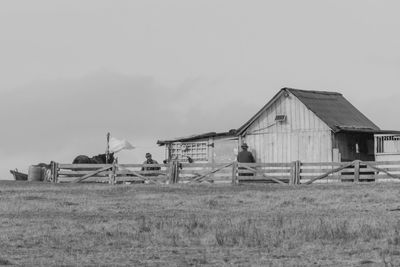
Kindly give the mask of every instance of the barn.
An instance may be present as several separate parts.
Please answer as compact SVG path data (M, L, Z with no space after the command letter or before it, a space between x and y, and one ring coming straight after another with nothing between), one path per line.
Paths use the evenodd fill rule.
M282 88L279 92L245 123L240 128L220 133L213 132L166 140L159 140L157 144L165 147L166 159L176 158L186 163L188 156L197 162L221 163L234 161L241 143L247 143L257 162L272 163L299 161L306 162L344 162L356 160L370 161L381 160L400 160L400 131L382 130L355 107L338 92L317 91L288 88Z
M177 159L182 162L188 162L188 158L191 158L194 162L201 163L222 163L234 161L237 153L238 139L235 129L225 132L211 132L165 140L160 140L156 143L161 146L165 146L165 158L169 160L173 159Z
M332 162L351 161L357 159L371 161L375 160L374 149L374 134L383 133L380 128L365 116L339 93L335 92L302 90L290 88L283 88L249 120L236 131L240 142L246 142L249 146L249 150L255 155L257 162L289 162L297 160L304 162Z

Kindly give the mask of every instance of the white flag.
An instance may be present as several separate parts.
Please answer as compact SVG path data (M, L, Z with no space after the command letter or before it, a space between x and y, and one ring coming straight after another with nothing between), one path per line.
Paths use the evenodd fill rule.
M129 150L135 148L134 146L124 139L123 140L119 140L113 137L111 137L109 143L109 152L111 153L115 153L125 149Z

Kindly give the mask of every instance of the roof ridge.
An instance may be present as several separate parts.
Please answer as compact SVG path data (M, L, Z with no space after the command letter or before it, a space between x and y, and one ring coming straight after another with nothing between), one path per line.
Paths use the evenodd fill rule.
M338 92L329 91L325 91L309 90L300 89L285 87L281 89L283 90L294 91L310 93L318 94L333 95L342 95L342 94Z

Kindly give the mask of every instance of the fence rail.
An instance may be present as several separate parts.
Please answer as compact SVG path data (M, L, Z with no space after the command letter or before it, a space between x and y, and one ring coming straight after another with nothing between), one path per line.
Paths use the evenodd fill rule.
M297 161L286 163L242 163L232 162L215 164L207 163L184 163L173 161L167 164L119 164L115 162L111 164L63 164L53 162L51 166L51 182L93 182L126 183L229 183L237 184L242 183L256 182L288 184L310 184L316 182L339 182L388 181L400 180L400 161L391 161L373 162L356 160L351 162L324 162L304 163Z

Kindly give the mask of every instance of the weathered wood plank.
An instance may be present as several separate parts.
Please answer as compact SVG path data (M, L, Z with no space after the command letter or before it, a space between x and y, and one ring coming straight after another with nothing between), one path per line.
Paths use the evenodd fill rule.
M231 175L232 181L231 179L232 184L236 184L237 180L236 178L237 176L237 162L233 162L232 166Z
M299 184L300 184L300 180L301 168L301 163L298 159L296 162L295 160L294 173L294 180L296 185Z
M164 175L168 174L164 171L141 171L121 170L117 170L116 173L116 175L123 175L134 174L138 173L142 175L150 174L154 174L154 176L160 175ZM70 171L60 170L59 173L59 175L70 176L70 177L77 176L83 176L92 172L87 171ZM98 176L107 176L112 173L110 172L112 171L107 170L96 174Z
M368 165L376 166L377 164L377 166L382 165L399 165L400 167L400 161L364 161L361 163Z
M134 168L151 167L161 167L166 168L169 166L166 164L119 164L118 166L121 168Z
M80 182L85 182L83 183L90 182L107 182L109 181L109 177L101 176L92 176ZM77 177L59 177L59 182L67 182L72 183L75 179Z
M366 180L376 180L374 181L385 180L400 181L400 180L396 178L392 178L392 177L385 174L381 174L383 175L360 175L359 182L362 182ZM324 181L327 180L327 182L338 181L336 182L350 181L354 181L354 175L330 175L324 179ZM302 180L306 181L309 179L306 177L302 177Z
M250 179L249 180L249 176L239 176L238 178L238 182L250 182L248 183L255 182L261 182L276 183L274 184L278 183L276 179L273 179L267 178L263 176L254 176ZM290 177L286 177L286 178L279 179L279 184L288 185L290 180Z
M354 175L342 175L332 174L323 179L332 180L345 180L354 179ZM378 175L374 175L370 174L372 175L360 175L360 180L367 179L378 179L381 177L386 178L391 177L384 174ZM311 179L315 176L303 176L302 175L301 180L306 181Z
M279 180L279 178L271 177L273 176L268 176L264 174L261 175L276 182L282 184L287 185L287 183L285 183ZM256 173L256 170L251 168L247 166L243 166L243 167L252 171L255 173ZM248 176L246 177L250 177L252 176ZM243 175L242 177L244 177Z
M311 179L305 183L303 184L307 184L307 185L312 183L313 182L317 180L322 179L328 176L333 173L340 171L349 166L351 166L355 163L351 162L343 166L341 166L330 171L326 173Z
M127 176L117 176L116 179L116 181L142 181L144 182L145 180L139 177Z
M103 167L110 166L111 168L112 164L59 164L58 167L60 169L89 169L87 170L103 168Z
M344 165L349 162L303 162L301 163L302 167L307 167L312 166L310 167L316 166L314 167L321 166L332 167L336 167Z
M400 168L394 167L383 167L375 166L385 171L392 172L400 172ZM372 171L376 171L375 169L369 168L362 168L361 167L360 172Z
M60 170L59 173L59 175L72 176L83 176L89 173L91 173L91 171L74 171ZM103 171L100 173L96 175L100 176L106 176L111 173L109 170L105 170L107 171Z
M182 169L184 170L180 170L180 175L191 175L189 174L197 175L201 175L206 173L210 171L211 170L188 170ZM218 173L227 174L231 174L232 170L230 169L224 168L219 170Z
M109 169L113 166L111 165L107 165L109 166L106 166L95 171L91 172L86 175L85 175L82 177L80 177L74 180L73 183L77 183L86 179L99 173Z
M291 172L291 168L287 168L283 169L254 169L256 172L261 173L284 173L286 174ZM241 173L248 173L249 171L241 169L238 171Z
M156 171L158 170L144 170L146 171L138 170L129 170L123 169L125 170L118 170L117 173L119 175L136 174L146 175L146 174L163 175L168 173L164 170L162 170Z
M354 178L355 182L358 182L359 181L360 173L360 162L359 160L355 160L354 163Z
M219 171L224 168L230 167L233 163L228 163L230 164L227 164L221 167L206 173L192 180L190 183L195 182L200 182L200 180L201 180L207 176L214 173Z
M241 179L250 180L254 178L255 179L263 179L275 181L276 180L280 180L289 181L291 177L290 175L284 176L278 176L280 177L274 176L268 176L260 175L256 175L254 176L237 176ZM286 183L285 185L287 185Z
M291 167L291 163L238 163L238 167L242 167L246 166L251 167Z
M378 171L386 173L387 175L393 178L400 179L400 175L396 175L392 174L389 172L385 170L375 166L369 163L365 163L368 164L366 165Z
M322 174L330 171L334 169L333 168L327 169L323 168L325 169L301 169L301 175L319 174ZM349 171L354 171L354 169L349 169ZM346 170L347 172L347 169Z

